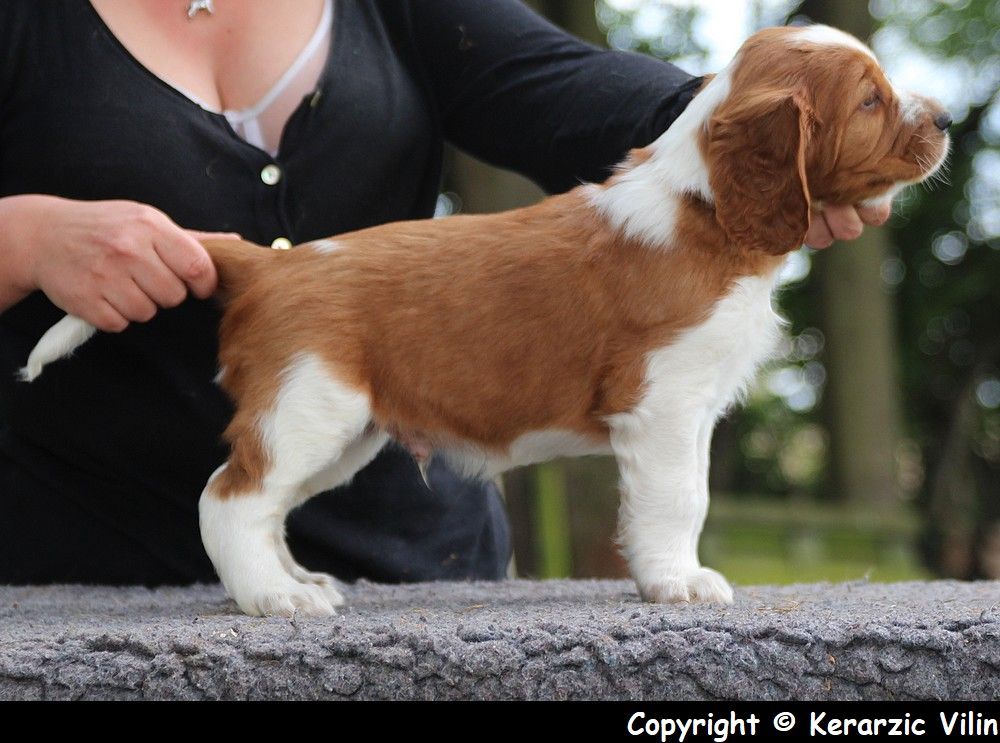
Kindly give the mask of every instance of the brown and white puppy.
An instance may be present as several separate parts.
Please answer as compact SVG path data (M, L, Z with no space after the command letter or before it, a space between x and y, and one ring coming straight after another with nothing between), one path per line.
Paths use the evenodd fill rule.
M531 207L500 214L387 224L278 252L231 240L205 243L218 268L225 312L220 331L221 383L237 406L226 436L232 455L209 480L200 502L203 543L230 595L247 614L329 614L342 600L330 579L297 566L284 543L285 514L314 494L345 483L394 437L419 454L432 450L469 475L492 476L503 470L560 456L613 452L621 469L620 542L640 591L647 600L731 602L733 592L721 574L700 565L696 547L708 504L708 454L713 425L776 347L780 324L770 298L784 256L801 245L815 206L824 201L856 204L890 198L900 188L928 177L946 157L948 117L934 101L895 92L867 47L852 37L826 27L768 29L749 38L732 63L707 84L669 130L650 146L634 152L607 183L582 186ZM68 317L43 336L23 373L27 380L90 336L94 328Z

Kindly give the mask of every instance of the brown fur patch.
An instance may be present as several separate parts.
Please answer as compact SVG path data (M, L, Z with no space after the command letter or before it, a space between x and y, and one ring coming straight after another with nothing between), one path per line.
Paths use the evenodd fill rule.
M681 330L702 320L736 277L772 269L776 260L729 249L707 205L685 202L676 246L656 250L621 237L587 204L584 187L527 208L500 214L395 223L336 237L340 250L323 253L305 247L275 254L227 308L220 332L220 363L226 370L223 385L238 407L226 434L234 455L215 491L228 494L258 487L267 466L257 432L258 420L272 407L280 375L298 352L314 353L325 359L336 377L371 396L376 422L385 429L438 443L469 441L497 452L528 431L559 428L604 441L608 434L603 417L628 410L639 398L647 353L664 345ZM227 261L209 244L214 259Z

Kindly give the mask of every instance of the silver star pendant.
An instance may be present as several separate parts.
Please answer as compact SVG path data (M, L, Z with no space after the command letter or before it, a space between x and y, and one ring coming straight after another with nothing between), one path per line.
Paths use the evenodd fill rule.
M213 0L191 0L187 13L188 18L192 19L201 11L206 11L210 15L214 14L214 9Z

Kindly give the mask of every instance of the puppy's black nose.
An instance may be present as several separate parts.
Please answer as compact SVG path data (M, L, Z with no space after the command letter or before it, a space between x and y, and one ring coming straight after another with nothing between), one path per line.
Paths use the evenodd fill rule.
M934 119L934 124L939 130L944 131L948 129L953 122L952 116L946 111L937 115Z

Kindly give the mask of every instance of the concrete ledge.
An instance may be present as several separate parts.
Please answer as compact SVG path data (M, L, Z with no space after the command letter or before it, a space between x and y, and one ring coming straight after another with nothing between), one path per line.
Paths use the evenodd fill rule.
M356 585L342 614L327 620L252 619L238 614L217 586L149 590L75 587L0 587L0 699L935 699L994 699L1000 696L1000 582L812 585L743 588L731 608L641 604L630 581L510 581L497 584L423 584L406 586Z

